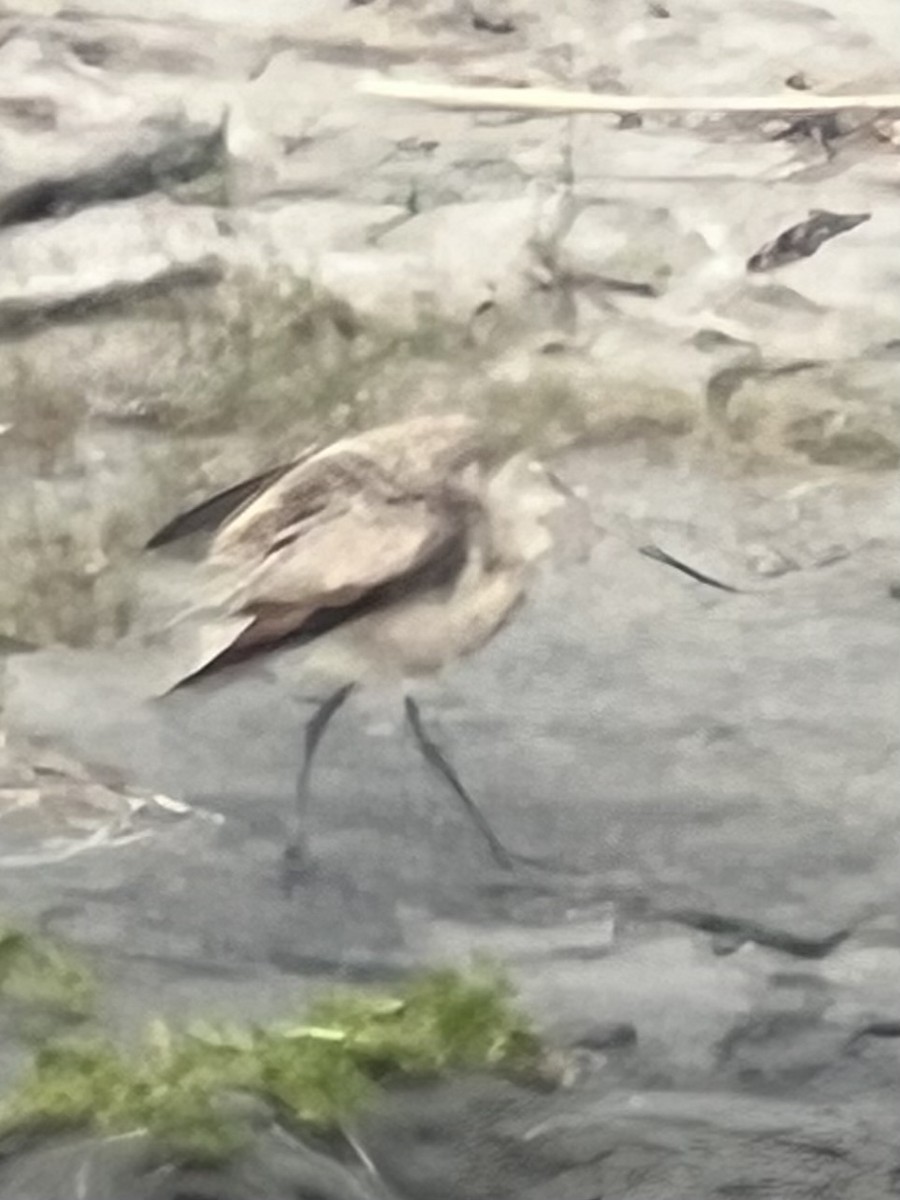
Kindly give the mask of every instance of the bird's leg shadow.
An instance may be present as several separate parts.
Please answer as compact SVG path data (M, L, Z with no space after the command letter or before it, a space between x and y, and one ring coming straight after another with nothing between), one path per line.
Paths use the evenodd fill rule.
M418 748L429 766L441 776L462 803L467 814L474 823L488 845L494 859L504 870L514 870L516 863L516 856L506 849L464 787L457 773L444 754L425 730L418 705L412 697L407 696L404 701L407 720Z
M303 759L296 790L296 806L293 821L293 829L284 853L282 882L285 892L290 895L309 865L308 841L306 827L311 791L311 779L314 757L325 731L332 719L348 698L355 685L351 683L342 687L321 703L305 726Z

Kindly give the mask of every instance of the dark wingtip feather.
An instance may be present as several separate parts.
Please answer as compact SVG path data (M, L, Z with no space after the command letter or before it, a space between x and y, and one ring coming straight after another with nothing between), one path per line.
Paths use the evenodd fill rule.
M177 515L150 538L143 547L144 551L151 551L199 532L213 533L223 525L226 520L294 466L293 462L275 467L217 493L188 510Z

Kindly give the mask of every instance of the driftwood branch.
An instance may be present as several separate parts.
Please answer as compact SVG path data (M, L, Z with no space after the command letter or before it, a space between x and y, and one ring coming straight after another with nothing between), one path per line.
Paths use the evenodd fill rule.
M364 78L357 85L357 90L372 96L426 104L439 108L520 111L569 114L606 113L748 112L807 113L831 112L851 109L900 110L900 93L822 96L811 93L791 91L781 95L701 97L675 97L622 95L580 92L550 88L462 86L381 78Z

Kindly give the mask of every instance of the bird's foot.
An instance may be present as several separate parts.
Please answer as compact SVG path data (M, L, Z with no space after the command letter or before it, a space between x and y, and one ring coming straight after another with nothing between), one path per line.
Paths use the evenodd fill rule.
M311 857L306 842L302 840L294 840L286 846L282 856L280 872L280 879L281 891L287 898L291 898L296 890L309 881L315 871L315 863Z
M491 857L495 866L505 873L515 873L522 863L519 856L514 853L507 850L499 844L492 844L490 848Z

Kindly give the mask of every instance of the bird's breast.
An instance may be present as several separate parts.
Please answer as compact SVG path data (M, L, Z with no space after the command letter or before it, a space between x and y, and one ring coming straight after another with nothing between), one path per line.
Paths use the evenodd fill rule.
M519 572L503 570L457 587L454 591L419 595L351 622L339 632L343 641L379 675L415 676L433 674L482 647L499 629L523 596L523 583Z

